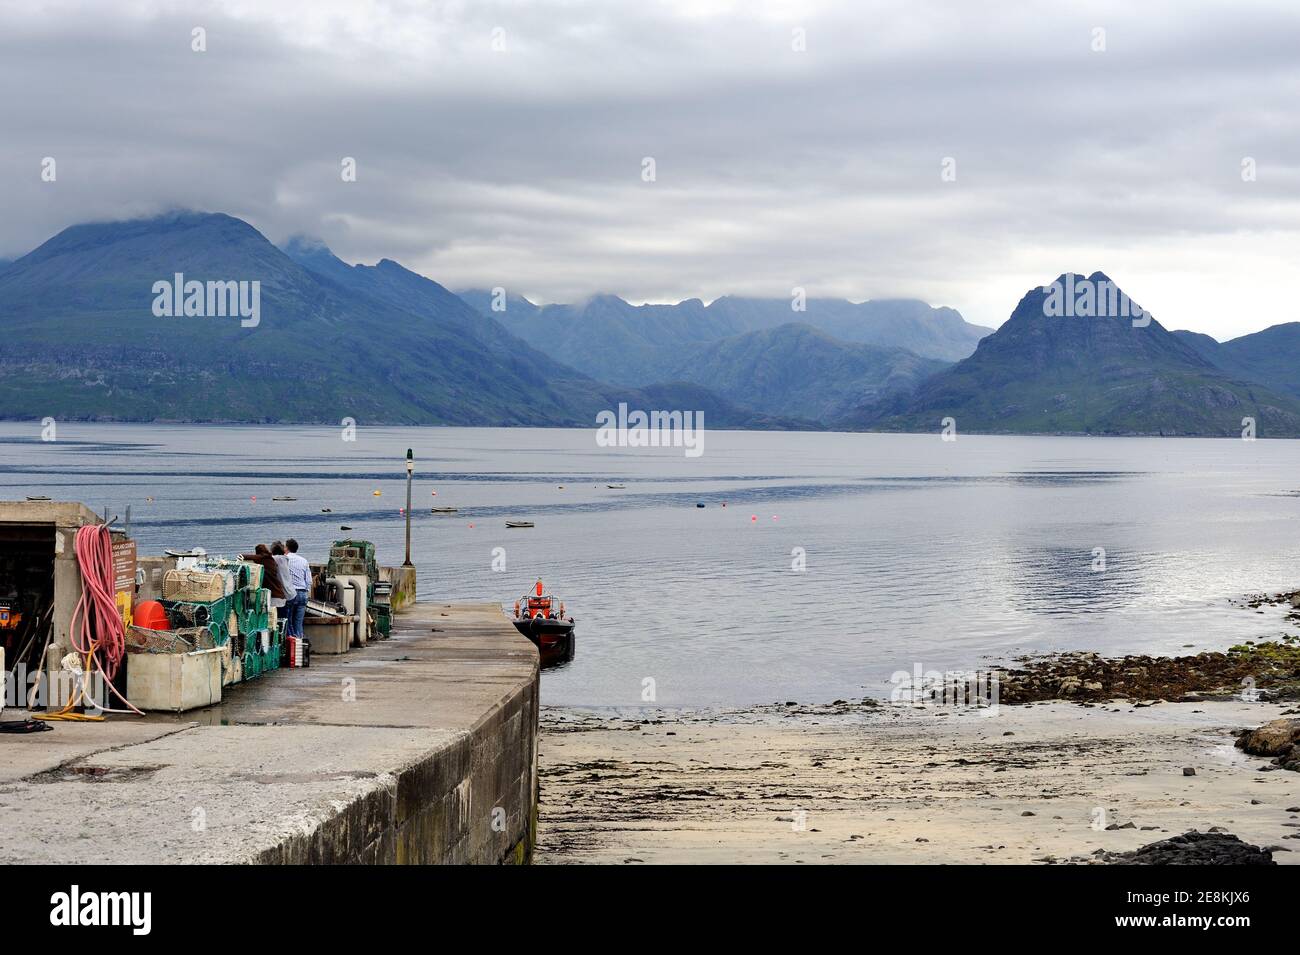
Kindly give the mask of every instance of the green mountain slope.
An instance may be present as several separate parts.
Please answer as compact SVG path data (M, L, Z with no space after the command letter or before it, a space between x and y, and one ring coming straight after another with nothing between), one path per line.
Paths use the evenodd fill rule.
M944 417L955 417L959 432L1142 434L1240 436L1243 417L1254 417L1259 437L1300 436L1300 402L1234 376L1212 363L1182 336L1173 335L1153 319L1144 327L1135 327L1128 317L1048 317L1045 308L1047 294L1038 287L1026 294L1005 324L981 343L973 355L922 384L912 398L866 406L844 420L847 426L891 430L936 431ZM1110 282L1103 273L1074 277L1074 282Z
M1300 322L1291 322L1273 326L1220 344L1208 335L1183 331L1175 332L1212 363L1237 377L1259 383L1276 392L1300 398Z

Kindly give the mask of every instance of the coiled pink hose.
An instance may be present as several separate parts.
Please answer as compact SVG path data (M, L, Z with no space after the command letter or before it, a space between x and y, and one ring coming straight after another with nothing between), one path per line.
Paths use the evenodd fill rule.
M75 551L82 578L82 593L73 613L69 629L73 647L85 660L85 675L89 677L92 664L100 673L109 690L135 714L145 715L118 692L112 681L126 653L125 628L115 600L114 573L111 534L107 525L79 527L75 540ZM82 694L84 700L88 679L83 683Z

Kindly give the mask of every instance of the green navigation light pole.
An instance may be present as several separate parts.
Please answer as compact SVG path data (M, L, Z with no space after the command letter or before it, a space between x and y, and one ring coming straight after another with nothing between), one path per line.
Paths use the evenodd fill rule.
M412 481L414 464L413 459L413 450L408 448L406 455L406 472L407 476L406 497L405 557L404 566L408 567L412 566L411 555L411 518L412 496Z

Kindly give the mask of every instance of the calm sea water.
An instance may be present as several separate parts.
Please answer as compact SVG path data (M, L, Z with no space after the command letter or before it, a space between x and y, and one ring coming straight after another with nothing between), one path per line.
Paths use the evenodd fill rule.
M1228 603L1248 591L1300 587L1300 442L961 436L949 444L934 436L708 432L702 457L686 458L680 449L600 449L591 430L364 428L348 443L337 429L60 424L57 442L42 442L36 424L4 423L0 425L0 500L43 494L123 515L129 503L142 554L198 545L219 554L294 535L311 559L322 559L331 540L344 536L375 540L384 564L402 561L405 448L416 454L413 547L421 598L510 603L540 575L579 621L577 661L542 677L545 703L637 706L650 677L658 705L723 705L888 694L893 671L963 669L1029 651L1071 648L1116 653L1222 648L1245 639L1275 637L1286 629L1279 612L1257 614ZM534 530L506 530L506 519L532 519ZM456 516L431 516L431 505L458 507ZM1097 547L1105 548L1105 571L1093 570Z

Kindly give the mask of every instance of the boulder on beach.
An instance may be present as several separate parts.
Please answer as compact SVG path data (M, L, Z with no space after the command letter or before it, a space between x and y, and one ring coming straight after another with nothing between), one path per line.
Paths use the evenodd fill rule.
M1186 833L1146 845L1131 852L1106 854L1105 862L1116 865L1276 865L1269 850L1249 844L1232 834L1211 832L1205 833L1192 830Z
M1300 718L1281 718L1270 722L1253 730L1241 731L1235 745L1251 755L1272 757L1275 764L1285 769L1300 771Z

